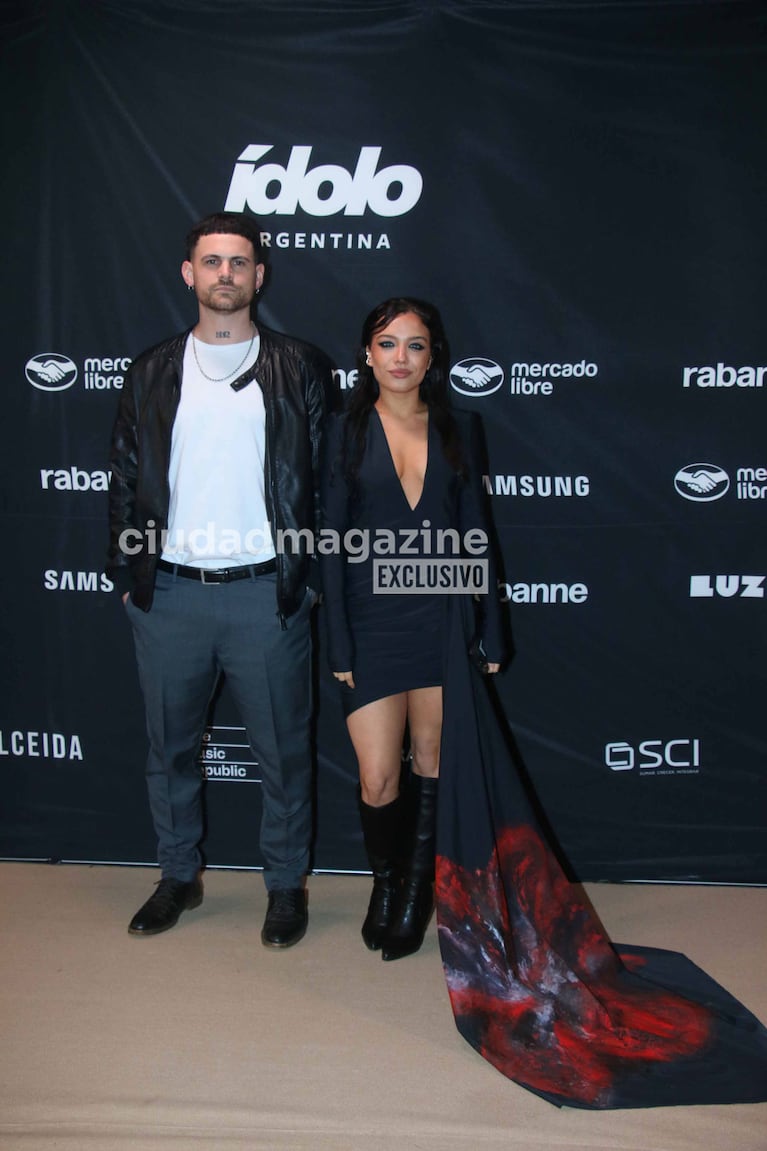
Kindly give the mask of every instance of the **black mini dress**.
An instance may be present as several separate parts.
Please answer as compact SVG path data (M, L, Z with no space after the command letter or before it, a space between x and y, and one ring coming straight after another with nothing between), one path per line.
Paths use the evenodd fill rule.
M355 688L342 685L342 702L346 714L385 696L442 684L447 594L427 589L439 561L460 558L463 529L481 526L476 517L466 524L462 512L468 483L452 469L444 455L438 432L429 421L427 467L419 503L411 508L398 477L380 417L374 408L370 415L356 498L351 502L340 464L343 417L332 417L327 435L325 467L323 471L323 548L332 548L334 532L343 546L341 554L321 554L331 670L353 672Z

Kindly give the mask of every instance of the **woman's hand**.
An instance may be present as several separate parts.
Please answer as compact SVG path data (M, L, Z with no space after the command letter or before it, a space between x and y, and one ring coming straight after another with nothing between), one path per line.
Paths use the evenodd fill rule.
M469 659L480 672L482 675L492 675L498 673L501 667L501 662L490 662L486 658L482 640L475 637L469 646L468 651Z
M333 676L340 682L353 689L355 686L353 678L353 674L350 670L345 672L332 672Z

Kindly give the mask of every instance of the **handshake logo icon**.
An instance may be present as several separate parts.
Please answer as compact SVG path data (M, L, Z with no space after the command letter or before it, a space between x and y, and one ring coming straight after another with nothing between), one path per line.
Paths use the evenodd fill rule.
M28 381L32 386L44 391L62 391L68 388L75 382L78 372L77 366L66 356L55 353L44 353L33 357L25 364L25 374Z
M453 366L450 372L450 381L454 390L463 395L474 396L482 396L492 394L500 388L504 381L504 371L494 360L478 357L461 360Z

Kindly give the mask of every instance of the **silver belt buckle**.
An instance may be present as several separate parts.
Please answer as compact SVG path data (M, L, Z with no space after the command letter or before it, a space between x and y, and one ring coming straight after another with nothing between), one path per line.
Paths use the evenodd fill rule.
M221 583L228 582L229 576L228 572L225 570L210 569L200 568L201 577L201 583L212 586ZM212 577L217 576L220 578L206 578L206 573Z

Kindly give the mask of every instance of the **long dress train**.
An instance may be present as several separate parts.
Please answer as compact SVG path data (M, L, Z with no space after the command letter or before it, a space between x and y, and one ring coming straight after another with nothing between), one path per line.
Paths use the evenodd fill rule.
M683 955L674 952L612 943L579 887L569 882L554 853L513 757L503 720L498 718L483 678L466 659L467 638L472 631L471 604L465 597L451 596L443 685L444 716L437 839L436 897L439 944L451 1003L459 1032L479 1053L505 1075L555 1105L594 1109L767 1100L767 1030L745 1007Z

